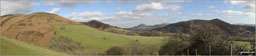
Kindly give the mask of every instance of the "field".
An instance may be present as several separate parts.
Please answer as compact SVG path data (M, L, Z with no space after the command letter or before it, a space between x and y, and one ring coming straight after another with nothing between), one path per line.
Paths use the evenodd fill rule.
M250 50L254 50L251 48L253 47L251 43L249 42L238 41L234 41L234 45L240 46L244 46L244 50L248 50L246 51Z
M72 39L73 40L81 43L85 49L86 53L89 54L103 53L108 49L113 46L119 46L126 47L133 43L139 42L143 44L149 44L157 46L158 48L163 45L163 44L167 42L167 38L161 37L150 37L134 36L130 36L118 34L116 34L105 32L95 29L92 28L87 26L82 25L68 24L66 25L57 25L53 27L53 31L56 32L56 36L65 36ZM176 40L173 38L169 38L174 40Z
M68 55L66 54L57 52L44 48L40 47L25 43L26 42L23 42L11 39L8 38L3 36L0 36L1 38L0 37L1 41L1 55Z

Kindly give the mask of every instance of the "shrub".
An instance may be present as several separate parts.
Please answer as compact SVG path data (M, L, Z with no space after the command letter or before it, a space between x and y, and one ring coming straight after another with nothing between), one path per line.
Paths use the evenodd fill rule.
M116 46L112 47L109 49L108 49L106 53L109 55L157 55L158 54L158 50L156 46L152 45L144 44L142 44L138 42L132 44L128 47L122 47Z
M115 47L110 47L112 48L108 49L106 53L108 54L106 55L123 55L125 50L121 47L117 46L113 46Z
M16 38L20 37L24 37L24 41L28 42L32 42L40 40L40 38L43 38L44 36L44 34L38 31L22 31L24 32L19 32L17 36L16 34Z
M161 47L159 53L161 55L173 55L177 54L177 53L182 51L190 45L190 43L177 40L172 40L174 41L170 41L166 44Z
M63 52L71 54L77 54L81 53L84 49L80 42L76 42L71 39L68 38L64 36L59 36L61 37L56 38L58 37L53 37L49 45L49 48L60 52Z
M130 45L131 46L127 48L130 55L157 55L158 54L157 51L158 53L157 47L153 45L143 44L141 44L138 40L137 42Z

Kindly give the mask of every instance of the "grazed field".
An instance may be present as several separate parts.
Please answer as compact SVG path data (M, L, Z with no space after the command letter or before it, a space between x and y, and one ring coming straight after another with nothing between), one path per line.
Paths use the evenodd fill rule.
M166 39L163 37L149 37L135 36L131 36L116 34L105 32L86 26L82 25L66 24L68 25L57 25L52 29L57 32L56 33L57 36L65 36L70 38L75 41L81 42L84 47L86 52L90 54L97 53L102 53L106 51L108 49L113 46L121 46L126 47L130 45L131 43L135 43L137 39L137 41L143 44L149 44L157 46L158 48L162 45L168 41L163 39ZM174 41L174 38L170 38L173 39Z
M44 48L32 45L27 43L12 39L2 36L0 36L1 44L1 55L66 55L68 54L61 53L54 51Z

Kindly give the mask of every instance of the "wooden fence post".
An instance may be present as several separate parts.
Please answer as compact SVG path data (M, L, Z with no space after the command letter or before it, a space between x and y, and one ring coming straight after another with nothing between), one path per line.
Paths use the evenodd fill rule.
M196 56L197 56L197 49L195 49Z
M189 49L187 49L187 56L189 56Z

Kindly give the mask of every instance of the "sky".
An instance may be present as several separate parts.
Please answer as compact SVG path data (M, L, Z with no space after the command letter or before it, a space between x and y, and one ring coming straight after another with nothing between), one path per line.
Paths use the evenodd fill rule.
M181 21L185 21L192 20L196 19L209 20L217 18L232 24L255 24L255 0L1 0L1 17L2 15L15 14L29 14L37 12L44 12L53 13L77 22L87 22L91 20L96 20L115 26L123 28L128 28L136 26L140 24L152 25L166 23L175 23Z

